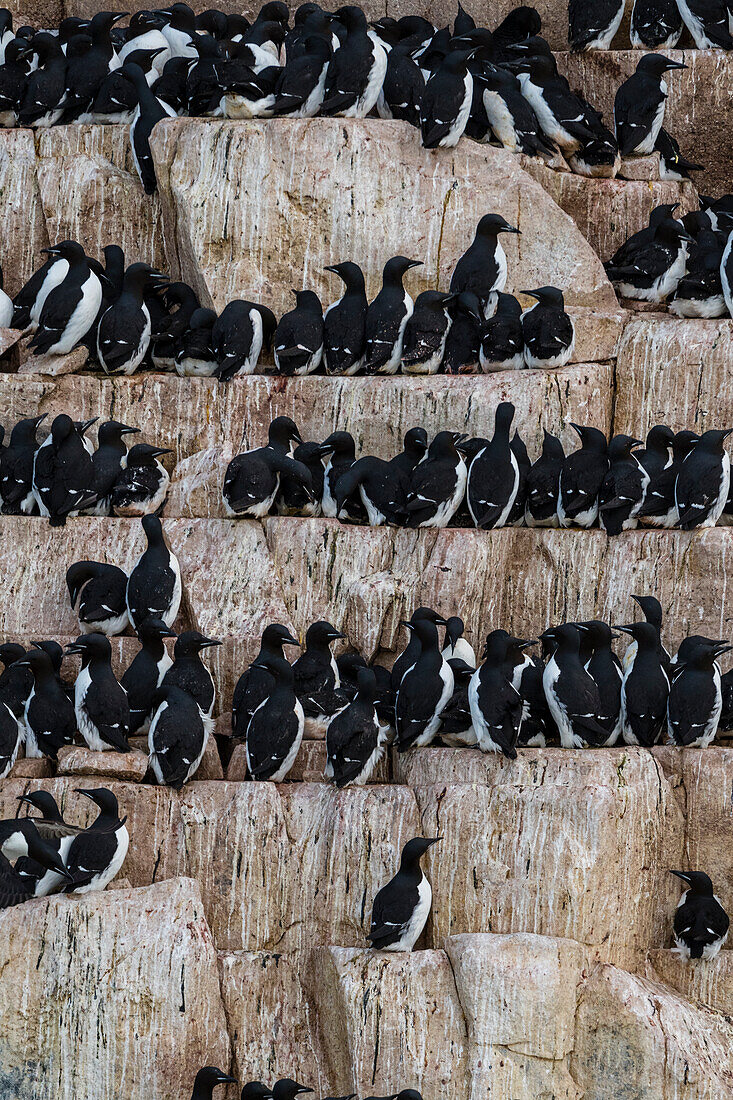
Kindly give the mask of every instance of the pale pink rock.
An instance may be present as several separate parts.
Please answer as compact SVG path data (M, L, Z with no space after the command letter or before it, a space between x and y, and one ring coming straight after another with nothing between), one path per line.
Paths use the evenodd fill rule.
M134 750L128 753L110 752L95 752L79 745L63 747L59 750L57 772L58 776L71 775L98 776L122 781L141 782L147 772L147 755L139 750Z

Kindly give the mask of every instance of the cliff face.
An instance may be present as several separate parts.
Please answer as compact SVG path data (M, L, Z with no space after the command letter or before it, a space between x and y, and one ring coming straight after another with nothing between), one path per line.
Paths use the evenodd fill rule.
M132 845L117 888L100 895L34 901L0 914L0 1100L188 1100L195 1070L207 1061L230 1069L242 1080L294 1075L325 1095L390 1093L402 1085L420 1088L426 1100L658 1100L717 1100L733 1094L732 964L727 950L710 964L684 966L668 948L678 890L669 868L704 867L728 911L733 909L733 748L723 741L708 749L522 750L514 763L468 750L424 749L385 761L369 787L336 792L323 783L323 733L310 727L289 784L246 783L241 749L220 760L213 739L197 778L179 794L145 781L145 758L69 750L53 776L46 761L21 761L0 787L0 817L13 817L24 790L50 789L69 818L85 824L93 814L75 789L109 785L127 816ZM484 212L498 210L523 231L508 247L511 288L554 282L565 288L578 331L574 360L564 370L430 379L248 378L230 384L155 375L103 379L67 362L58 378L30 371L16 345L0 362L0 422L42 412L115 418L142 428L146 440L173 449L164 531L181 564L185 594L178 622L225 641L207 655L217 685L217 732L227 732L233 685L273 619L302 635L310 622L327 617L365 657L389 662L402 645L399 622L420 603L463 616L474 644L498 625L530 638L560 619L629 620L631 592L655 592L662 604L670 647L688 632L733 638L728 592L729 536L724 528L691 534L636 531L611 541L599 531L399 531L275 517L259 522L224 520L219 491L231 455L262 442L274 415L292 415L310 440L345 427L362 451L388 457L415 424L486 435L500 400L511 400L532 459L540 452L543 427L574 443L573 421L640 436L657 421L699 429L733 423L729 321L687 322L621 311L599 261L665 200L695 206L691 184L583 180L465 141L453 152L426 155L400 124L335 120L242 124L177 120L159 126L153 141L161 198L145 199L135 178L123 129L86 127L0 133L3 263L11 294L26 280L47 241L76 236L96 255L109 242L192 282L218 309L232 296L260 298L282 310L292 286L313 285L327 302L335 290L322 267L347 255L363 260L373 293L385 259L397 252L423 259L410 288L441 286ZM36 518L1 517L1 638L75 637L62 577L71 561L90 557L129 569L143 547L138 521L80 518L55 531ZM420 949L411 955L381 955L364 949L373 896L394 872L401 844L416 834L443 836L426 861L435 903ZM126 668L138 644L129 636L112 641L115 669ZM545 4L555 42L564 34L564 9Z

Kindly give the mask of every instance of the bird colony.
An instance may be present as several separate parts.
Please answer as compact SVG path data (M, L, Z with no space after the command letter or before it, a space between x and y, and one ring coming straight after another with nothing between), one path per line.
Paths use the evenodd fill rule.
M202 306L196 293L187 283L173 282L143 262L125 266L124 254L118 245L106 246L104 265L89 257L77 242L66 241L45 250L48 258L13 299L0 300L0 326L25 330L30 348L40 355L64 355L81 342L106 374L130 375L142 367L192 377L215 377L221 382L259 372L301 377L322 369L327 375L468 373L528 368L558 369L570 361L575 341L574 323L565 311L563 291L551 285L521 292L534 303L523 312L518 299L504 291L507 280L507 259L499 239L501 234L520 234L499 214L483 215L472 243L457 263L447 292L425 290L414 301L402 283L407 272L423 263L398 255L384 265L381 290L370 304L366 297L364 272L351 260L326 268L343 281L343 295L325 308L313 290L294 291L296 307L278 320L268 306L240 299L229 302L220 315ZM273 351L274 366L260 366L261 353Z
M675 433L665 425L657 425L647 433L646 443L621 433L609 439L596 427L572 424L579 438L579 448L566 456L560 439L545 430L542 451L533 463L518 431L511 432L516 408L508 401L496 408L493 436L489 439L443 430L429 442L424 428L416 427L406 432L403 450L389 461L373 456L356 457L356 444L350 432L337 430L321 442L303 441L296 423L284 416L271 422L267 444L236 456L227 466L222 493L226 515L261 518L269 514L334 517L345 523L432 528L467 525L488 531L506 526L600 528L612 537L640 525L687 530L733 523L729 456L723 445L732 429L710 429L700 436L688 429Z
M379 790L381 817L398 820L400 793L426 788L478 791L475 767L530 800L525 767L586 768L610 759L621 792L625 756L656 769L654 785L680 780L679 819L691 801L689 771L720 768L720 820L731 810L721 737L733 729L733 642L700 598L656 584L654 554L693 558L719 539L721 562L733 511L726 405L638 412L641 439L611 427L583 385L619 395L611 363L577 364L576 325L595 304L536 265L519 280L535 228L525 212L501 216L497 200L461 224L457 262L444 283L423 267L428 253L394 240L373 258L336 253L328 298L304 284L311 260L292 272L293 307L278 317L250 286L218 310L189 269L186 283L166 238L167 263L132 262L107 224L97 246L49 233L42 263L11 298L0 286L0 330L14 329L14 403L0 430L0 538L51 533L54 563L31 606L67 606L78 628L17 629L0 637L0 850L0 910L23 905L22 919L83 906L130 874L143 846L140 806L154 800L156 819L209 831L224 856L185 842L188 871L229 908L230 813L191 808L198 789L235 790L267 858L274 827L259 796L284 804L311 786L334 822L362 797ZM733 48L733 2L711 0L568 0L568 41L571 52L609 50L629 21L635 72L614 82L607 118L562 75L534 8L523 6L492 20L459 5L434 23L419 11L373 19L359 7L270 2L252 16L176 3L163 9L71 15L48 27L0 8L0 128L112 123L126 128L139 183L149 197L158 189L150 136L158 122L183 116L285 127L284 119L395 119L418 131L427 169L461 141L491 144L516 154L529 175L566 181L598 199L650 190L596 266L607 304L617 294L623 307L700 321L733 319L733 195L697 196L691 178L704 168L682 152L665 107L691 58L666 56L681 41L704 51ZM431 882L467 822L419 809L418 825L363 840L381 870L350 866L345 885L326 847L316 894L360 897L360 955L343 959L363 1027L376 997L365 976L368 965L401 967L405 1028L412 1027L407 982L420 989L422 959L406 955L428 941L441 954ZM205 572L215 539L237 548L229 602L260 584L251 546L269 546L270 524L294 537L271 560L285 598L277 607L259 587L233 632L222 607L198 606L201 566L161 519L171 490L194 499L204 475L186 470L187 444L146 409L147 386L178 393L205 426L227 424L249 448L241 453L200 441L197 455L220 518L191 518ZM663 858L646 835L632 839L667 883L658 924L696 998L713 998L725 983L729 865ZM380 559L369 527L399 527L400 555L454 540L488 554L505 527L538 529L518 536L547 557L548 593L530 635L518 634L516 606L526 596L513 577L496 578L505 602L488 600L480 616L460 586L469 580L446 563L440 596L420 596L419 565ZM264 1038L290 1050L253 1068L197 1045L184 1100L299 1100L319 1084L291 1053L290 1004L277 986L278 1022ZM389 456L360 453L359 387L422 392L437 403L439 372L451 398L440 417L404 415L402 450ZM570 610L569 581L552 562L554 539L614 549L630 574L614 578L617 613ZM432 1022L418 1043L399 1033L400 1074L378 1070L378 1050L366 1052L372 1090L352 1075L350 1094L324 1100L424 1100L443 1095L452 1065L413 1075L414 1047L433 1050ZM365 599L342 593L337 552L325 566L333 612L318 602L312 561L294 563L304 531L326 558L330 540L363 541ZM538 1026L515 1021L475 1061L521 1063ZM302 433L302 405L273 402L275 392L317 404L326 385L314 375L347 377L335 408ZM491 825L473 872L474 889L504 890L505 868ZM78 368L61 361L80 349L92 396L81 419L73 383L22 378L29 360L41 379ZM235 946L238 960L289 967L284 922L264 952ZM571 829L560 837L531 838L552 879L553 843L587 858ZM357 639L385 584L384 635L371 648ZM235 419L236 399L258 393L256 374L278 374L261 407ZM260 882L248 877L255 853L241 845L236 872L250 893L272 890L266 865ZM282 835L291 858L309 841L306 815ZM697 831L729 828L689 818L678 853L693 851ZM682 1047L686 1089L704 1075ZM135 416L119 412L118 396L141 393ZM85 544L92 516L103 519L94 551ZM466 435L473 403L487 436ZM0 1095L19 1088L5 1073L2 1039ZM441 775L438 755L472 779ZM670 1035L693 1030L682 1016L666 1025ZM584 813L601 832L607 807ZM143 534L144 548L135 562L124 551ZM683 1091L686 1100L719 1100L709 1092ZM542 1063L559 1062L542 1035ZM307 927L305 895L292 920ZM106 974L98 998L118 996ZM181 1018L190 992L181 968ZM520 1097L557 1095L537 1085ZM573 882L564 908L583 896ZM358 950L336 937L329 950ZM631 1090L655 1100L654 1085ZM7 556L8 586L18 584Z
M331 14L310 3L298 9L291 26L287 4L270 0L251 23L241 15L209 10L197 16L185 2L166 9L137 11L122 28L123 15L102 11L88 20L66 17L55 31L23 27L14 32L9 11L4 8L0 74L0 118L5 126L43 127L76 122L127 124L136 166L146 193L156 191L156 179L149 138L157 121L181 115L238 119L328 116L363 119L375 111L381 118L402 120L419 129L426 150L454 147L463 136L544 160L584 176L615 177L624 158L660 152L663 173L673 179L697 167L681 157L678 143L662 126L667 71L686 67L657 53L642 57L636 74L618 90L613 132L591 104L571 88L558 69L534 8L517 7L493 31L481 26L461 6L452 26L438 27L415 14L369 22L360 7L348 5ZM590 49L586 17L571 18L571 39ZM612 2L612 24L618 27L625 3ZM596 13L598 5L579 2L570 8Z

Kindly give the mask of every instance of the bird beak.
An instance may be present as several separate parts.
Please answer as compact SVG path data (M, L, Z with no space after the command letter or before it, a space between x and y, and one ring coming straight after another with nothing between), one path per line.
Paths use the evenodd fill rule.
M689 68L686 64L668 59L667 60L667 65L666 67L667 71L676 70L683 70Z
M539 300L535 292L531 290L521 290L520 293L526 296L528 296ZM572 426L575 427L575 425Z
M300 642L291 635L289 634L284 638L282 640L282 644L289 645L294 645L300 647Z
M325 269L323 270L328 271L334 273L339 274L338 269L338 265L329 265L323 268Z
M733 646L725 642L719 642L715 647L714 653L716 657L721 655L726 652L733 650Z
M46 418L48 414L46 413L45 413L35 418L35 426L38 427L42 421Z
M79 654L84 652L85 648L83 645L76 643L69 643L64 649L64 655L70 655Z
M411 622L404 620L400 620L400 625L405 627L411 631L415 628ZM16 664L18 663L20 662L16 662Z
M408 269L413 268L419 266L423 266L423 262L421 261L411 260L408 265Z
M438 836L436 837L430 838L426 838L430 845L432 845L442 840L442 836Z
M517 228L508 225L501 230L506 233L509 233L517 235L521 235L521 231Z
M126 426L121 430L121 435L132 434L138 433L142 430L138 427Z
M224 643L220 640L214 639L207 639L201 644L201 648L208 648L218 646L220 646Z
M83 434L95 423L100 419L98 415L86 421L81 421L80 433Z
M633 635L633 631L632 627L628 626L622 626L614 625L612 628L613 630L622 632L623 634Z
M174 453L172 449L166 448L156 448L153 453L153 457L157 457L166 454L170 454Z
M227 1074L221 1073L218 1077L218 1084L231 1083L237 1083L237 1078L234 1077Z
M337 631L333 631L329 636L331 640L344 639L348 636L341 632ZM312 1091L311 1089L307 1091Z
M79 794L90 799L90 800L94 801L94 797L92 793L85 789L75 789L75 793Z
M113 25L127 17L129 13L125 12L119 12L121 13L116 13L113 17L111 21Z
M670 873L681 879L689 884L690 880L689 875L686 873L673 870L670 870Z
M537 640L517 640L516 644L518 648L523 649L531 647L537 644Z

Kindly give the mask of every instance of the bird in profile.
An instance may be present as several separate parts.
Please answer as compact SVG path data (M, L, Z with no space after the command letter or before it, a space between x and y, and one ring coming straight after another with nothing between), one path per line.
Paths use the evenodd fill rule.
M427 922L432 902L432 888L420 865L421 858L441 837L423 838L417 837L407 842L402 851L399 871L375 896L373 904L370 930L368 938L375 949L387 951L412 951Z
M710 960L716 957L728 936L730 920L718 898L714 895L712 881L706 873L698 871L670 871L689 886L678 904L674 918L674 932L675 950L684 961L701 959Z

